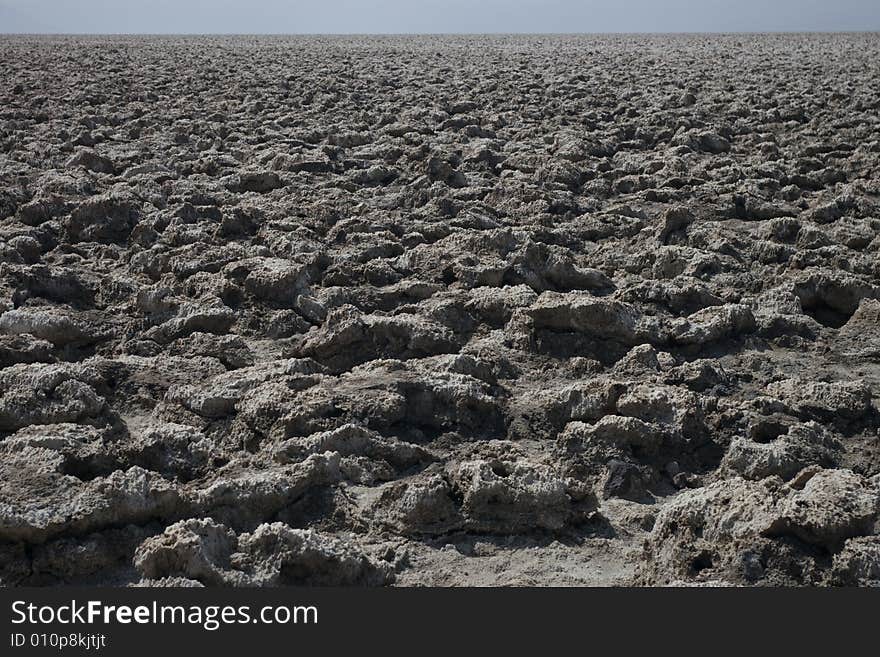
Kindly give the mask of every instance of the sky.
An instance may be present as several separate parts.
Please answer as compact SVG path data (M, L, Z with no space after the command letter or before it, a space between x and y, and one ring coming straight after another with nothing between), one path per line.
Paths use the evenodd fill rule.
M514 33L685 32L838 31L880 31L880 0L445 0L112 0L0 0L0 33L293 33Z

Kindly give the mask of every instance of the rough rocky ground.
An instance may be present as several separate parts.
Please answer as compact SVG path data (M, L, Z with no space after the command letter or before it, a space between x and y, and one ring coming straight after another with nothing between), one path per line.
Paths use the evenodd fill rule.
M348 585L589 584L878 585L880 570L880 36L794 36L347 38L2 38L0 58L0 583L7 586L81 583L211 585L343 584Z

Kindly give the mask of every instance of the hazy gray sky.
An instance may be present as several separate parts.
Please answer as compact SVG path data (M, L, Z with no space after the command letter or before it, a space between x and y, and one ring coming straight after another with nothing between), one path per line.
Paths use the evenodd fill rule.
M125 33L410 33L491 32L635 32L728 31L813 31L880 30L880 0L415 0L261 0L0 0L0 32Z

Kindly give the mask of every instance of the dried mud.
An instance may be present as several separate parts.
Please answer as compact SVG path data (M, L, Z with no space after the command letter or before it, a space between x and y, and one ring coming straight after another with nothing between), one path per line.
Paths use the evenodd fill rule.
M253 586L287 585L877 585L880 580L880 43L877 35L580 37L64 38L3 37L0 58L0 583L6 586L71 584Z

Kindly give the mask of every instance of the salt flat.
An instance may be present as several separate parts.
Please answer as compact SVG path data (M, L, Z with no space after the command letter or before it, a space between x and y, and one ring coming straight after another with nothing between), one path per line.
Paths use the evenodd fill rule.
M280 585L571 585L592 584L872 585L880 582L880 35L789 35L349 37L0 37L0 584Z

